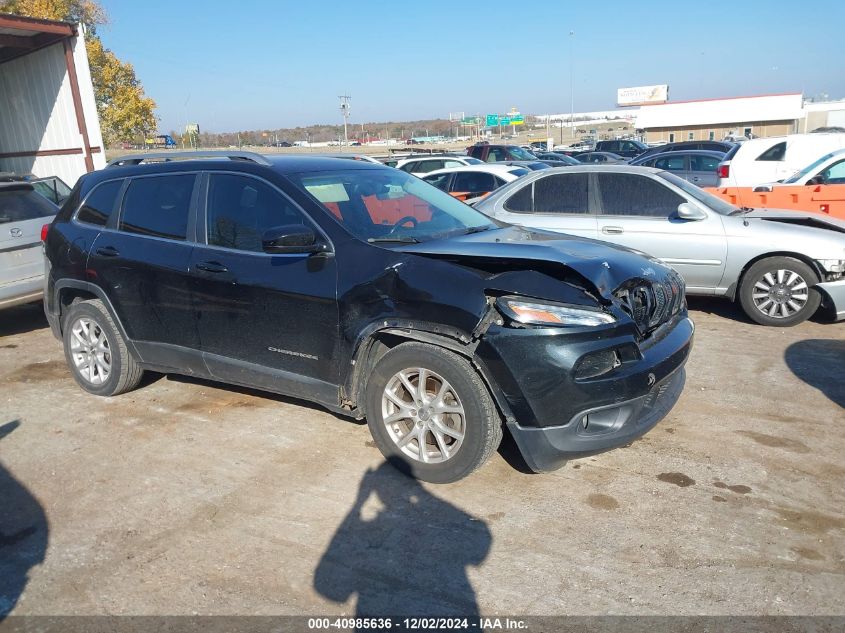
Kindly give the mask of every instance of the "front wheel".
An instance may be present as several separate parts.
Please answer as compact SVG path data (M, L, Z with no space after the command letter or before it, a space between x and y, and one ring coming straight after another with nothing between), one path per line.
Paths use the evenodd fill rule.
M366 394L367 421L375 443L386 458L404 472L419 479L435 483L449 483L463 478L481 466L498 447L502 436L502 424L490 393L478 374L466 359L448 350L420 343L406 343L389 350L377 363L367 383Z
M821 296L812 286L819 282L817 274L805 263L790 257L771 257L755 263L744 275L740 288L739 297L742 308L751 319L760 324L770 326L792 326L804 321L814 314L820 304Z

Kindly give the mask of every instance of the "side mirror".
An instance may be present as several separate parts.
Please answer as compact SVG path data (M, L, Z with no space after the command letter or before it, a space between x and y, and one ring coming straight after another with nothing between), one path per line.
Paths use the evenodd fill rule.
M325 250L325 245L317 242L317 236L312 228L302 225L284 225L271 228L264 232L262 239L262 248L265 253L278 254L307 254L320 252Z
M806 184L809 186L817 185L821 185L825 184L825 177L820 174L808 180Z
M773 191L773 189L772 185L759 185L755 187L754 186L753 192L767 193Z
M679 204L675 216L679 219L687 221L698 221L706 219L707 215L702 211L693 205L687 202Z

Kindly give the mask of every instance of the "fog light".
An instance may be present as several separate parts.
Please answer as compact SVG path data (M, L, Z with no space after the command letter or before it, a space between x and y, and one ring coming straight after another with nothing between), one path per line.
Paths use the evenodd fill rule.
M602 351L590 353L581 358L577 366L575 374L576 379L585 379L597 377L609 372L621 364L619 357L616 350L604 350Z

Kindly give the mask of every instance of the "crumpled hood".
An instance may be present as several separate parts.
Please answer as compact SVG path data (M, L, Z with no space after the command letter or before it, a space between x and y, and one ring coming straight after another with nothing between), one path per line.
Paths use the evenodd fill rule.
M834 230L845 231L845 220L839 219L823 213L808 211L801 211L782 209L759 208L744 214L740 217L747 218L757 218L765 220L770 220L781 221L785 220L808 225L812 228L815 223L820 229L829 228Z
M532 230L516 226L510 226L467 235L415 244L402 245L397 249L410 254L427 255L445 258L470 259L476 258L504 262L511 260L518 262L533 261L562 264L591 282L604 298L611 299L613 291L630 279L637 278L655 281L666 276L670 269L655 259L627 248L614 246L595 240L553 232Z

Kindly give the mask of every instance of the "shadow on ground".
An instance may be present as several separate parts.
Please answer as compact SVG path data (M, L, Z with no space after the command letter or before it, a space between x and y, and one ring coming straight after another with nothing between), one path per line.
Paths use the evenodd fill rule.
M357 594L356 615L361 617L418 615L478 617L479 605L467 574L467 567L481 565L491 548L492 536L487 524L428 492L419 482L402 474L386 461L376 470L368 470L362 479L354 504L334 535L315 572L314 587L319 594L340 604Z
M29 569L43 562L48 542L48 525L45 513L36 498L0 462L0 622L11 612L17 603L28 581ZM0 442L21 424L17 419L0 426Z
M28 332L49 327L46 317L44 313L43 305L40 301L35 303L31 303L0 310L0 338Z
M845 340L815 339L809 339L794 343L787 348L784 355L785 361L790 370L800 379L819 390L835 403L845 409Z

